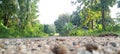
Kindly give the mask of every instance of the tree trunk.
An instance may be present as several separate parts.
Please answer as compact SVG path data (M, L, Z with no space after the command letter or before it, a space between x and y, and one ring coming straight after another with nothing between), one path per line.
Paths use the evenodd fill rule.
M7 26L8 24L8 14L5 14L3 19L4 23L3 21L4 26Z
M94 23L92 19L91 22L91 28L92 30L94 26L93 22Z
M105 0L101 0L102 10L101 8L102 18L102 29L105 30L106 30L105 25L105 10L104 12L105 6L104 7L105 3Z
M107 30L105 28L105 17L104 12L105 14L104 9L102 9L102 26L103 30Z

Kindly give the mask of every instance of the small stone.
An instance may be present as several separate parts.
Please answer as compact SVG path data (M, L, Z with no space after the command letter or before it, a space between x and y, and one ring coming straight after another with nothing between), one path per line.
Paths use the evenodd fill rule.
M6 45L10 44L9 43L9 41L7 40L3 43Z
M0 48L3 48L4 47L1 43L0 46Z
M38 47L41 47L41 45L38 45Z
M21 49L22 54L23 53L26 53L27 51L27 49Z
M85 51L85 54L93 54L91 52L87 51Z
M73 42L73 45L77 45L77 43L75 42Z
M62 39L56 38L57 41L65 41L65 39Z
M24 45L22 45L21 48L26 48L26 46Z
M2 49L0 50L2 54L6 53L5 52L5 49Z
M108 44L110 44L114 47L116 47L117 46L115 42L111 42Z
M86 50L90 52L92 52L92 50L97 50L98 48L98 46L94 44L88 43L86 45L85 43Z
M19 46L21 44L19 43L15 43L15 46Z
M120 50L119 49L118 54L120 54Z
M69 51L74 51L77 50L73 47L69 47Z
M93 54L100 54L98 51L94 50L93 49Z
M48 44L50 44L50 42L45 43Z
M83 50L85 51L82 50L76 53L79 54L93 54L91 52L87 51Z
M54 54L66 54L67 52L67 48L63 45L55 45L53 49L51 49Z
M33 49L35 48L31 49L31 51L36 51L38 49Z

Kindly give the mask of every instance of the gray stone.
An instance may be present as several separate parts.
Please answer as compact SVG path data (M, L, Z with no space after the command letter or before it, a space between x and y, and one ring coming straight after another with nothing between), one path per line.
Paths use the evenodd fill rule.
M116 47L117 46L115 42L111 42L108 44L110 44L114 47Z

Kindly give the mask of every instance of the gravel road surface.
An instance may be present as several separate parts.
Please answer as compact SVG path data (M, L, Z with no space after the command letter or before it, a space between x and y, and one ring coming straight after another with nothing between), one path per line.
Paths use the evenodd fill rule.
M13 39L15 38L9 39L0 39L0 54L120 54L120 37L113 37L115 36L107 37L91 37L85 36L83 37L57 37L41 38L21 38Z

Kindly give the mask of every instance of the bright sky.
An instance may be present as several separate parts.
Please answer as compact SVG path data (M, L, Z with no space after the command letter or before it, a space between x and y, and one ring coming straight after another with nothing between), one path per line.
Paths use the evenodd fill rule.
M110 14L112 18L117 18L117 17L116 13L120 12L120 8L117 8L117 4L115 5L111 8L110 7L111 13Z
M40 14L39 19L41 24L54 24L54 22L58 17L60 14L66 13L70 13L71 15L72 11L73 11L77 8L75 6L74 8L71 4L71 0L40 0L39 4L38 2L39 6L38 4L39 14ZM116 4L113 8L109 8L112 10L111 13L111 17L116 17L116 13L118 12L117 6Z
M72 6L70 2L72 1L70 0L40 0L39 4L39 8L40 14L39 19L42 24L54 24L54 22L58 17L60 14L65 13L72 13L73 10L75 10L75 7Z

